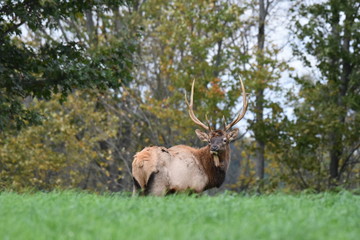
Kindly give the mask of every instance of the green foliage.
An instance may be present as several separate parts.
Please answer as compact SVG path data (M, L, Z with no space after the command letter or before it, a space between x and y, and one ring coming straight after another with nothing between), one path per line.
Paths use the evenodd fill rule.
M227 194L213 197L204 196L192 197L180 195L163 198L148 197L144 198L132 198L119 195L107 195L103 196L70 192L60 192L29 194L21 195L3 192L0 196L0 236L11 239L62 239L66 238L85 239L221 239L226 235L226 239L290 239L322 239L356 239L360 233L358 226L358 221L360 213L360 197L344 191L339 194L302 194L295 196L278 194L265 196L243 196Z
M356 162L358 155L355 150L359 148L359 114L355 112L350 115L343 124L334 118L342 108L335 108L330 100L324 101L329 98L329 91L327 91L327 86L319 83L312 83L310 79L303 78L303 87L299 95L305 100L303 102L295 101L295 112L296 120L291 120L286 119L280 124L283 132L278 138L279 145L276 145L278 156L275 157L279 163L284 164L286 170L281 174L283 179L296 188L302 189L309 188L319 191L326 190L329 186L329 174L330 156L328 152L331 148L330 143L332 139L330 133L335 129L341 129L342 137L343 154L340 161L339 172L340 175L338 183L343 187L348 188L355 188L359 186L360 174L360 169Z
M302 78L296 78L297 82L301 87L298 98L290 95L293 101L296 120L283 122L286 132L281 147L284 151L284 155L279 156L279 161L284 163L293 174L288 176L294 183L302 188L311 188L322 190L339 184L344 187L354 187L359 186L359 179L358 150L360 146L359 110L358 105L354 104L359 98L359 64L360 59L359 50L360 35L357 30L360 19L358 1L340 1L334 0L312 5L300 4L296 10L296 15L293 20L293 32L300 41L294 48L295 53L299 56L310 66L309 56L315 57L315 64L321 75L319 79L314 76L306 76Z
M114 149L109 147L102 147L101 143L115 137L117 132L118 117L104 114L104 110L100 109L93 92L76 92L70 95L63 104L58 103L62 95L58 94L50 101L35 101L30 109L39 112L46 117L40 125L29 127L14 136L6 133L1 136L0 145L0 157L1 161L0 170L0 188L21 191L30 188L44 190L50 190L56 188L70 188L77 187L100 191L109 189L110 173L116 176L111 176L118 182L121 178L119 164L114 163L113 156ZM115 172L112 168L116 168Z
M0 130L19 128L26 124L39 122L39 116L22 105L23 99L27 96L37 97L41 99L50 99L52 94L61 92L63 98L74 89L118 87L120 81L126 82L130 81L130 70L133 62L132 55L134 51L134 42L117 42L109 47L104 47L93 53L86 51L87 46L77 41L69 39L65 41L53 38L38 38L43 34L55 32L61 27L61 22L95 8L99 11L108 11L112 7L124 4L123 1L13 1L7 0L0 3L0 76L2 80L0 84L0 108L1 112L0 123ZM25 41L23 36L35 34L37 42Z

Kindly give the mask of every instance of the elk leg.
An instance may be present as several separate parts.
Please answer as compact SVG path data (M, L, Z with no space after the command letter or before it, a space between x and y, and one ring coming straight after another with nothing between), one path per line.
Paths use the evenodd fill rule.
M137 180L133 177L133 192L132 196L137 196L140 191L141 193L141 187Z

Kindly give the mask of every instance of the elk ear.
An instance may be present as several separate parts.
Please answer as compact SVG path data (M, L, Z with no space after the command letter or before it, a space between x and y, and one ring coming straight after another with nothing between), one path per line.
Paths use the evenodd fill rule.
M197 129L196 128L195 132L198 137L201 141L205 141L207 142L209 141L209 137L208 134Z
M229 140L229 142L231 142L235 140L236 140L236 137L237 139L239 132L239 130L240 129L236 128L234 129L227 134L227 136Z

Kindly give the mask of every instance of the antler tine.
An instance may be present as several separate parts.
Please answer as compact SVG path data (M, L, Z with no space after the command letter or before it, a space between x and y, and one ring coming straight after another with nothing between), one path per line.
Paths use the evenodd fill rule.
M223 122L223 126L225 130L226 128L226 119L224 115L223 116L223 120L222 118Z
M205 116L209 130L210 131L214 130L212 129L211 124L208 118L208 117L207 113Z
M194 123L208 131L210 130L210 125L209 127L207 126L198 119L195 115L193 111L193 102L194 88L195 80L194 78L192 85L190 100L190 103L189 103L185 91L185 99L187 106L188 104L189 111L189 115L191 119Z
M246 94L243 82L240 76L241 87L242 89L243 103L243 107L241 113L239 111L239 113L235 119L229 124L225 126L224 130L226 131L228 130L237 123L243 118L247 110L248 104L246 96Z

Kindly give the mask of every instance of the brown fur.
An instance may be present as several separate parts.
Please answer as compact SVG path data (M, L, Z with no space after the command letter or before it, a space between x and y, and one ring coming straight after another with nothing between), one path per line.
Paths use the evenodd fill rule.
M220 187L223 182L224 182L226 173L230 160L229 153L230 149L229 148L227 152L223 152L219 155L220 165L219 167L216 167L213 158L212 154L210 154L210 150L209 146L206 146L194 152L195 156L196 155L204 169L205 173L208 177L209 178L205 190L215 187Z

